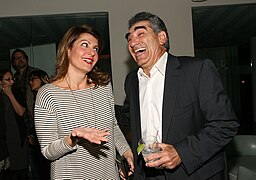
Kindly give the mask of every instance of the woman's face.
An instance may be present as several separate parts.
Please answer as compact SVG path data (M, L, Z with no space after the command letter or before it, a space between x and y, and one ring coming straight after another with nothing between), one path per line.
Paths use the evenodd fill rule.
M69 66L69 70L73 68L73 72L76 72L81 71L81 72L86 74L91 71L97 62L98 60L98 52L99 48L98 41L95 37L88 33L84 33L79 36L79 37L73 44L73 46L68 50Z
M38 91L41 86L41 79L38 77L32 77L34 76L30 77L29 81L31 89L31 90L36 91Z
M5 73L2 79L3 80L0 80L1 87L2 86L12 86L14 82L12 74L10 72L6 72L8 73Z

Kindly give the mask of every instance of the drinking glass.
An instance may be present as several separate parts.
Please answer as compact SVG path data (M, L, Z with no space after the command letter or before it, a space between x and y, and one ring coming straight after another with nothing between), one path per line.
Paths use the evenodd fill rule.
M139 145L144 144L143 146L143 150L141 152L144 158L145 159L148 155L159 152L160 150L159 146L158 148L158 144L157 137L155 136L146 136L144 137L138 142L138 146L141 146ZM157 159L150 161L151 162L155 161Z

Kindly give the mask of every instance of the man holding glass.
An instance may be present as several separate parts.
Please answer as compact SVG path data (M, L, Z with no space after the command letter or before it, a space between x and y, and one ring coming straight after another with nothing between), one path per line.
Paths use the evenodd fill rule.
M124 112L127 116L127 127L129 124L132 135L132 147L134 155L135 167L134 177L136 180L143 179L193 180L208 179L227 179L226 159L224 147L232 138L237 132L239 124L222 84L221 80L215 67L211 60L207 59L198 59L190 57L177 57L168 53L169 47L169 39L167 30L165 24L158 16L145 12L141 12L132 17L129 21L129 30L126 36L128 43L128 48L132 56L139 67L136 71L131 72L126 76L125 85L126 98L124 104ZM148 155L144 160L141 155L137 155L138 143L144 136L154 135L159 143L158 147L161 151Z

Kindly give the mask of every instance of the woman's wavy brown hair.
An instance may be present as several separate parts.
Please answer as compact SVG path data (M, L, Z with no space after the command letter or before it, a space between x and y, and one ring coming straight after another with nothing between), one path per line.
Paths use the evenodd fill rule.
M103 47L103 42L97 30L93 27L89 25L83 25L79 26L74 26L69 29L64 36L60 42L57 52L56 64L55 68L56 70L55 75L51 80L51 81L55 81L61 79L63 79L67 73L69 65L68 50L72 48L74 42L79 38L81 34L86 33L88 33L95 37L98 41L99 49L100 47L99 54ZM93 69L88 73L87 72L88 79L88 83L94 83L96 88L98 86L103 86L107 85L110 81L110 74L107 73L102 71L95 65Z

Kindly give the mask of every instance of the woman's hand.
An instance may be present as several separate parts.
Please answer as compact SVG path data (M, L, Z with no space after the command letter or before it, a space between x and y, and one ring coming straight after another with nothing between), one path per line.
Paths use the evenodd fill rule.
M133 175L134 171L134 159L133 154L131 150L132 149L128 150L123 154L123 155L127 162L129 166L129 170L128 175L129 176ZM124 172L120 171L120 175L121 179L125 180L126 178L124 174Z
M77 143L79 139L85 139L91 142L91 143L100 144L103 142L108 142L108 140L107 136L110 135L109 130L108 128L101 130L95 128L79 127L80 128L76 128L71 132L70 136L68 136L66 140L69 145L71 146L75 146Z
M15 111L19 116L23 116L25 112L26 108L19 104L19 103L16 99L12 92L12 87L9 85L3 85L2 88L2 90L9 98Z
M37 145L36 144L36 139L33 135L29 135L28 138L28 143L33 146Z
M9 97L13 95L12 92L11 86L9 85L3 85L2 87L2 91Z

